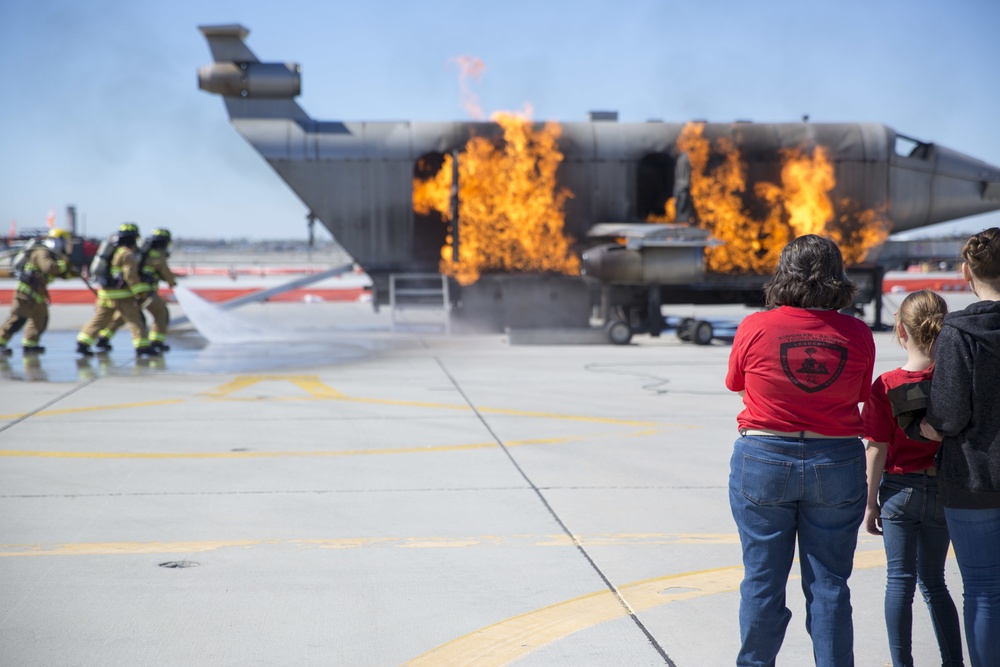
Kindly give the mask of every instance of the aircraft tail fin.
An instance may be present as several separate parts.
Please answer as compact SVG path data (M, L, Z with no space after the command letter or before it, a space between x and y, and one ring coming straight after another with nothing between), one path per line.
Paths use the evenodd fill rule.
M309 120L308 116L293 99L301 93L301 67L294 63L264 63L257 58L244 42L250 30L238 24L198 26L207 40L215 62L198 70L199 88L207 92L222 95L231 119L252 118L289 119L300 121Z
M241 62L252 63L259 62L258 58L251 51L244 42L250 30L239 24L228 24L226 25L211 25L199 26L199 29L208 41L209 47L216 62Z

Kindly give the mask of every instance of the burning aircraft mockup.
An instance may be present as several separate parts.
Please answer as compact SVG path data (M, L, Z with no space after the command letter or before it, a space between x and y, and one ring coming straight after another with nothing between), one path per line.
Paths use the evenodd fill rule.
M448 276L461 288L452 292L468 307L477 286L501 276L584 275L612 287L610 308L641 324L662 303L724 303L745 301L747 280L758 288L788 239L815 232L836 239L850 265L870 263L888 234L1000 209L1000 169L942 146L909 138L884 125L869 123L618 123L616 113L593 113L590 122L533 122L523 114L501 113L484 122L350 122L313 120L293 99L301 92L301 69L294 63L261 63L243 42L250 31L239 25L201 26L215 61L199 70L199 88L222 95L232 123L375 282L376 303L385 302L390 275L431 272Z

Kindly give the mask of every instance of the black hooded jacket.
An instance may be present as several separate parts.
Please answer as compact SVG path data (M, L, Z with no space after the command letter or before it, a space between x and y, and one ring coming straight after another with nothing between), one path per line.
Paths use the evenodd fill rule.
M972 509L1000 508L1000 301L979 301L962 310L947 314L936 344L935 366L926 421L944 436L936 458L940 496L945 507Z

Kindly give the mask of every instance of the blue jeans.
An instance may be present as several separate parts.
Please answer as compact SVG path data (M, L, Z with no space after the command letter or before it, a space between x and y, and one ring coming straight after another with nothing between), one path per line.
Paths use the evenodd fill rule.
M995 667L1000 664L1000 508L982 509L967 509L945 508L945 514L963 581L964 593L964 623L971 665L975 667Z
M747 435L736 440L731 461L729 488L731 509L740 534L744 566L739 617L742 645L736 661L737 666L774 666L791 614L786 605L786 588L797 539L802 580L806 604L806 628L812 639L816 667L848 667L854 665L852 610L847 582L852 572L858 531L864 515L867 495L864 446L859 438L805 439Z
M961 634L957 610L945 582L944 571L950 540L943 507L938 500L937 478L918 474L884 474L879 489L879 500L887 565L887 578L884 606L890 653L894 667L913 667L912 646L912 608L915 590L918 584L930 612L932 624L940 650L942 663L946 667L963 666Z

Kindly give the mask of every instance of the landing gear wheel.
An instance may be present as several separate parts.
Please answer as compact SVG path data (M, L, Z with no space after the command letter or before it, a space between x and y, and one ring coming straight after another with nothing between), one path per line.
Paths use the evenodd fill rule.
M676 334L679 339L684 342L691 342L692 338L692 330L695 323L694 318L686 317L688 318L683 318L676 328Z
M611 343L618 345L625 345L630 342L632 335L632 331L629 325L625 321L619 320L610 320L605 327L605 331Z
M700 345L710 345L714 337L714 331L711 323L707 321L697 321L692 326L692 339L695 344Z

